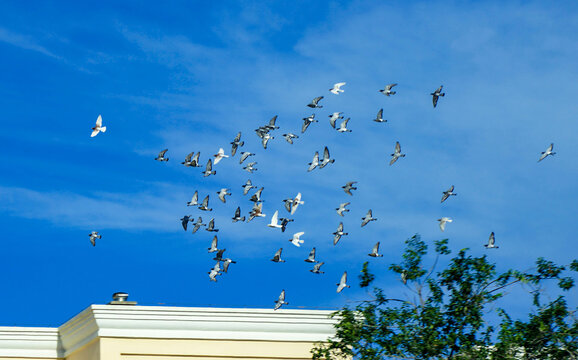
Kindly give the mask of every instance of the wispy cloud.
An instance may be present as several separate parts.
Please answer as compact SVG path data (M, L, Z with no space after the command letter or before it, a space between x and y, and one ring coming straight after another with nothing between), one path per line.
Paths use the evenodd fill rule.
M34 51L53 58L60 60L64 59L49 50L45 47L41 45L32 37L12 32L4 28L0 28L0 41L27 50Z

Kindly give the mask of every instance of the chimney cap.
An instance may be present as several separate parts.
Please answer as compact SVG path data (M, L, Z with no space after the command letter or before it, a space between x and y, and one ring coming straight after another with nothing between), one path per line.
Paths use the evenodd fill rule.
M135 305L138 303L134 301L127 301L129 294L125 292L117 292L112 295L113 299L114 300L109 303L109 305Z

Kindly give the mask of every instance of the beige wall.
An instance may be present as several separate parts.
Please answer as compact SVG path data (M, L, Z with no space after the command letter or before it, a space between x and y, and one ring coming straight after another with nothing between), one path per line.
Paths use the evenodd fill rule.
M68 356L67 355L66 360L101 360L100 351L100 340L101 339L97 338ZM102 358L103 360L107 358Z
M212 360L235 359L257 359L261 360L274 359L292 360L311 359L310 351L313 346L312 342L247 341L207 340L159 339L139 339L101 338L101 359L112 360L169 360L194 359Z

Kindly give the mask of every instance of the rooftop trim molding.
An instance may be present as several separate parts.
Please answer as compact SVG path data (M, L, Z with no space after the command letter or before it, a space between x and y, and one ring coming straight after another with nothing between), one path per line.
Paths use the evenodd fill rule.
M269 309L203 308L148 306L103 305L91 305L58 328L0 327L0 357L38 357L50 359L58 359L69 355L97 338L113 337L118 338L184 339L205 340L240 340L302 342L314 342L325 341L334 335L334 325L336 320L329 318L333 311L319 310L301 310L281 309L276 311Z

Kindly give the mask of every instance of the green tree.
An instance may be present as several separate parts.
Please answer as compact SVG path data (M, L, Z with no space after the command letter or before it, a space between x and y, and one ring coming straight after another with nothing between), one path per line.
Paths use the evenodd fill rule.
M401 280L415 295L413 299L392 298L385 295L382 289L373 286L371 299L362 302L353 308L346 307L333 314L337 319L335 338L313 349L313 359L336 359L346 357L360 359L578 359L578 323L575 316L576 309L570 310L563 295L542 305L543 285L548 281L557 281L557 286L564 292L572 289L574 285L573 278L563 275L567 268L541 258L537 259L535 269L528 272L510 270L498 275L495 265L487 260L486 256L474 257L468 254L468 249L462 249L449 261L444 269L436 272L436 265L441 257L449 257L448 239L435 242L435 260L429 270L424 267L424 257L428 251L428 246L417 234L406 241L406 248L401 263L391 265L388 269L400 275ZM504 290L522 282L532 289L534 308L526 321L513 321L504 309L497 309L499 315L497 325L491 326L486 320L489 306L505 295ZM360 277L360 286L369 288L375 279L366 262L363 266ZM578 271L578 261L574 260L568 270Z

